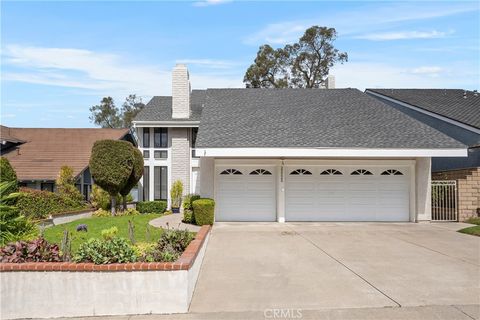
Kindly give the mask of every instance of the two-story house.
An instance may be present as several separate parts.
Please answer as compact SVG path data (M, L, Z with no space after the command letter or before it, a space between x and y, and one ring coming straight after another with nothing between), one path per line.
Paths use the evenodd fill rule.
M216 200L215 221L431 221L431 159L437 157L467 157L466 145L356 89L221 89L191 90L188 71L185 65L177 65L172 72L172 97L154 97L134 120L134 125L145 160L144 176L140 182L140 200L169 199L169 189L173 181L180 180L184 183L184 193L196 193Z

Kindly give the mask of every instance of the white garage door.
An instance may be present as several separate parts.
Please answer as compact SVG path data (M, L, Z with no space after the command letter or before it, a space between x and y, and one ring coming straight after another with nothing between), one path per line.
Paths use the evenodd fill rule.
M286 221L409 221L409 197L410 173L408 167L364 167L360 166L344 167L288 167L286 171Z
M215 187L216 191L216 221L276 221L276 196L275 172L274 167L251 166L253 167L221 167L216 169L216 183Z

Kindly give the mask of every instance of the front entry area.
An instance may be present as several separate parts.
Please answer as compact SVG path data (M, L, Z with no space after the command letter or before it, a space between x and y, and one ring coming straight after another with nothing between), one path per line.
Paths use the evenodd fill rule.
M411 220L412 204L414 197L412 190L415 160L392 161L384 160L345 160L332 161L323 160L270 160L259 160L256 165L254 160L245 161L221 160L215 165L215 193L216 207L215 220L219 222L252 221L343 221L402 222Z

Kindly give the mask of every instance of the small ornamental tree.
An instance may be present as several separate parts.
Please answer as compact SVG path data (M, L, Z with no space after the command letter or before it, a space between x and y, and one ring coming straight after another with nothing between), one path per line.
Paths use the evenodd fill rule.
M12 182L7 189L4 190L5 194L9 194L18 191L18 187L17 176L15 171L6 157L0 157L0 183L7 182Z
M143 174L144 161L142 153L136 148L132 146L133 158L133 169L131 174L126 184L122 190L120 190L120 194L123 199L123 210L127 210L127 197L133 187L135 187L141 178Z
M109 193L111 204L111 212L114 216L116 212L116 196L120 191L124 191L132 175L135 162L134 148L131 142L114 140L101 140L94 143L92 150L90 161L90 170L93 178L96 184Z
M58 176L56 180L56 187L59 194L67 199L79 204L83 203L83 197L82 195L75 185L75 178L73 174L74 173L73 168L63 165L60 170Z

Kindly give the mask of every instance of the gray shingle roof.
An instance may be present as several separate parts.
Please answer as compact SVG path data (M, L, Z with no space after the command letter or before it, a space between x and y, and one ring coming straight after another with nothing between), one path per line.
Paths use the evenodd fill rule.
M480 129L480 95L474 96L473 92L460 89L366 89L400 101L452 119ZM466 98L463 96L466 91Z
M466 148L463 144L416 120L366 94L354 89L208 89L197 140L197 147L300 147L351 148Z
M133 121L164 121L187 120L196 121L200 120L201 115L203 106L205 99L206 90L192 90L190 99L191 103L191 114L190 118L186 119L172 119L172 96L154 96L147 104L137 115Z

